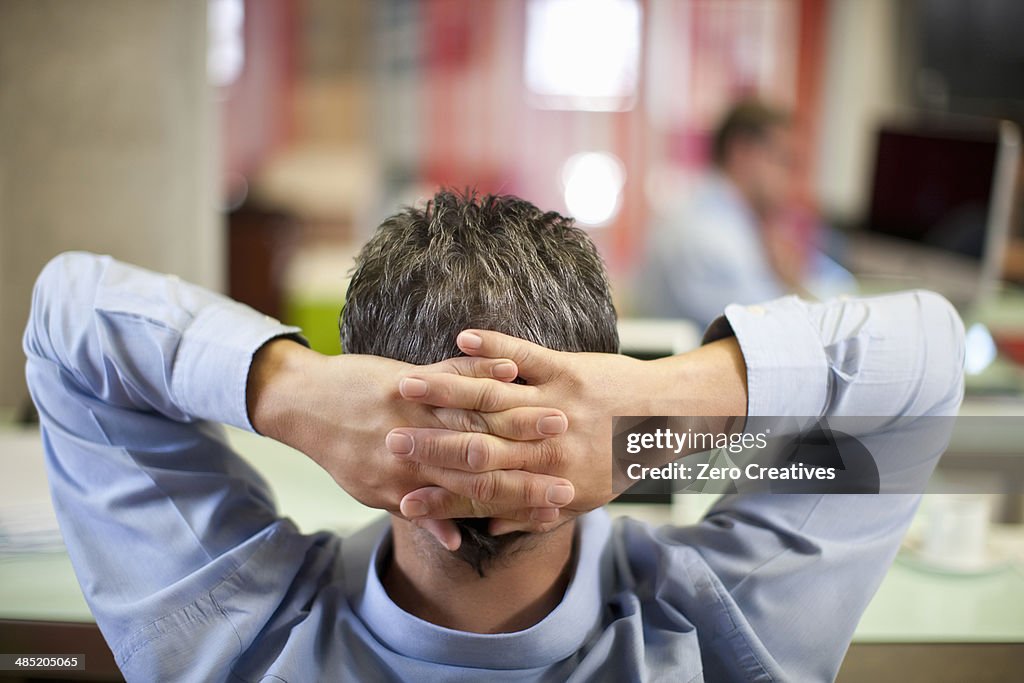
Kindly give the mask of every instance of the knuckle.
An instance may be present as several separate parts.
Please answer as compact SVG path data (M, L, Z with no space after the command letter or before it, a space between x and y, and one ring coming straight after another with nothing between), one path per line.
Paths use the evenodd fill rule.
M470 411L466 411L458 408L439 408L435 410L434 415L444 429L460 432L480 431L478 427L479 422L471 415Z
M493 458L493 454L492 449L486 438L480 435L474 435L469 438L467 449L466 461L469 468L474 471L482 471L487 470Z
M478 395L477 404L478 410L488 412L496 411L500 404L500 398L498 392L500 384L496 382L486 382L481 385Z
M559 471L564 466L564 454L558 439L547 439L539 442L540 453L538 458L540 467L547 472Z
M533 446L528 443L515 443L508 445L502 458L503 464L503 469L516 470L525 470L532 469L529 449Z
M473 367L473 363L467 363L464 358L455 358L450 360L450 366L454 373L455 374L462 377L470 377L474 375Z
M492 515L492 512L489 506L474 499L470 499L469 502L470 516L475 517L488 517Z
M429 435L421 435L416 440L414 449L412 455L413 460L408 461L414 463L432 463L438 455L438 448L435 439Z
M497 482L492 473L482 473L475 478L471 486L472 495L474 507L478 504L486 504L492 502L497 494Z
M391 478L388 482L381 482L380 488L392 488L395 494L400 498L407 490L402 490L405 483L416 481L422 475L423 469L423 464L414 460L405 460L400 463L402 470L399 476Z
M447 407L453 406L457 401L458 396L457 391L457 387L450 382L442 380L438 382L437 393L437 404Z
M423 464L432 468L449 468L454 467L458 469L463 456L463 448L456 437L438 434L432 436L431 440L424 446L424 453L416 459Z
M507 436L517 440L527 441L537 439L538 435L538 430L537 425L538 419L536 413L530 408L522 408L514 411L514 417L508 421Z

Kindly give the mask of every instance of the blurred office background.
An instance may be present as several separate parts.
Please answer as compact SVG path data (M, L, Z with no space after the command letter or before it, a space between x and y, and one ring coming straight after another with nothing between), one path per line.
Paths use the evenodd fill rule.
M424 199L439 184L518 194L542 206L574 215L598 243L609 265L620 306L627 317L639 292L630 291L653 215L691 187L708 162L710 133L731 102L754 96L794 112L795 201L821 243L862 224L868 208L878 127L897 118L1024 119L1024 93L1018 75L1024 56L1014 32L1024 15L1015 1L885 0L541 0L518 2L448 0L359 2L218 0L183 2L3 2L0 8L0 406L14 408L25 399L19 338L34 276L49 256L71 247L99 251L221 288L271 314L303 324L317 349L337 352L332 320L343 300L344 276L361 241L398 205ZM1009 231L1021 233L1018 192Z
M844 266L850 241L869 231L881 130L896 124L910 130L964 130L999 142L999 120L1024 124L1024 4L1013 0L374 0L149 0L0 0L0 416L21 418L27 402L20 342L35 276L50 257L69 248L102 252L225 291L276 317L301 325L319 351L338 353L337 321L353 256L377 224L400 205L424 200L439 185L515 194L573 216L589 231L608 263L623 318L634 317L635 281L653 216L695 184L709 163L710 136L718 119L734 101L756 97L794 112L794 205L805 218L803 230ZM1012 179L982 230L999 232L967 274L984 284L965 293L961 309L974 331L973 411L1022 414L1024 299L1011 285L1024 283L1021 173L1001 174ZM687 347L695 333L663 321L630 328L629 343L651 354ZM992 462L992 473L1018 489L1024 488L1024 453ZM1005 614L974 616L1001 624L989 640L1004 642L1024 626ZM993 519L1020 519L1019 497L998 502ZM1024 605L1024 584L1015 585L1006 609ZM1006 587L1000 583L983 598L997 605ZM900 283L936 285L934 273Z

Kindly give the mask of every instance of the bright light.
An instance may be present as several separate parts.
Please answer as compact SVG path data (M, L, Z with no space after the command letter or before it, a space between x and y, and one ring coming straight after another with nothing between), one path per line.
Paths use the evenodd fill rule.
M527 9L527 36L524 65L526 83L537 105L545 108L602 111L619 111L631 108L636 89L640 49L641 10L636 0L530 0Z
M207 73L209 82L215 86L222 87L230 85L241 75L245 60L244 27L245 9L242 0L207 0L207 24L208 36L207 59Z
M980 374L994 361L997 355L997 349L994 341L987 327L980 323L975 323L967 330L965 338L965 370L967 374L972 375Z
M569 214L582 224L594 227L604 225L614 218L620 208L620 198L625 179L623 164L614 155L604 152L589 152L575 155L568 159L562 169L562 180L564 188L564 198Z

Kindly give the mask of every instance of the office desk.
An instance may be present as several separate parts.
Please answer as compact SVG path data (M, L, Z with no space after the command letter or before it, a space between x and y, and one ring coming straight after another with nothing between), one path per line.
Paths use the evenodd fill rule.
M1024 644L1024 538L1024 527L1006 526L993 531L994 540L1017 554L1017 567L985 576L964 578L925 573L898 560L891 569L856 631L851 658L861 645L964 643ZM92 619L80 591L66 553L58 552L0 556L0 651L12 646L14 638L41 645L56 632L63 639L65 651L96 635ZM280 509L293 518L303 531L330 529L343 533L359 528L381 513L360 505L334 484L330 477L304 456L270 440L232 429L231 441L272 484ZM17 459L23 467L37 468L23 477L38 484L42 475L40 440L23 435L6 441L0 431L0 453L4 453L5 466ZM668 520L669 512L662 506L617 506L615 510L660 523ZM87 657L93 675L108 672L113 661L105 661L106 669L91 666L101 654ZM1010 656L1024 651L1016 644ZM12 453L14 443L22 452Z

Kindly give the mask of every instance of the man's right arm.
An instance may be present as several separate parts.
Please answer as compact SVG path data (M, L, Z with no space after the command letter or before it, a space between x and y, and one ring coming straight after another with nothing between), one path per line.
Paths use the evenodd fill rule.
M217 421L252 431L253 422L314 458L354 495L376 506L396 510L403 493L428 481L473 493L476 479L486 479L489 495L510 510L545 503L546 489L565 480L521 472L488 473L479 476L410 467L381 453L387 427L397 423L441 424L428 408L402 401L397 394L408 364L366 356L322 357L287 338L299 331L195 285L92 254L70 253L55 257L38 277L24 340L28 384L38 409L52 495L67 547L87 600L125 675L143 680L178 678L197 670L212 678L258 638L266 619L286 612L280 600L306 601L319 581L305 572L328 541L300 535L291 523L278 517L268 485L230 447ZM539 439L539 420L560 412L521 405L514 410L488 416L489 423L522 437L524 459ZM504 361L462 358L416 369L422 373L452 373L470 386L481 376L511 379L517 372L493 373ZM288 370L297 353L301 370L294 378Z

